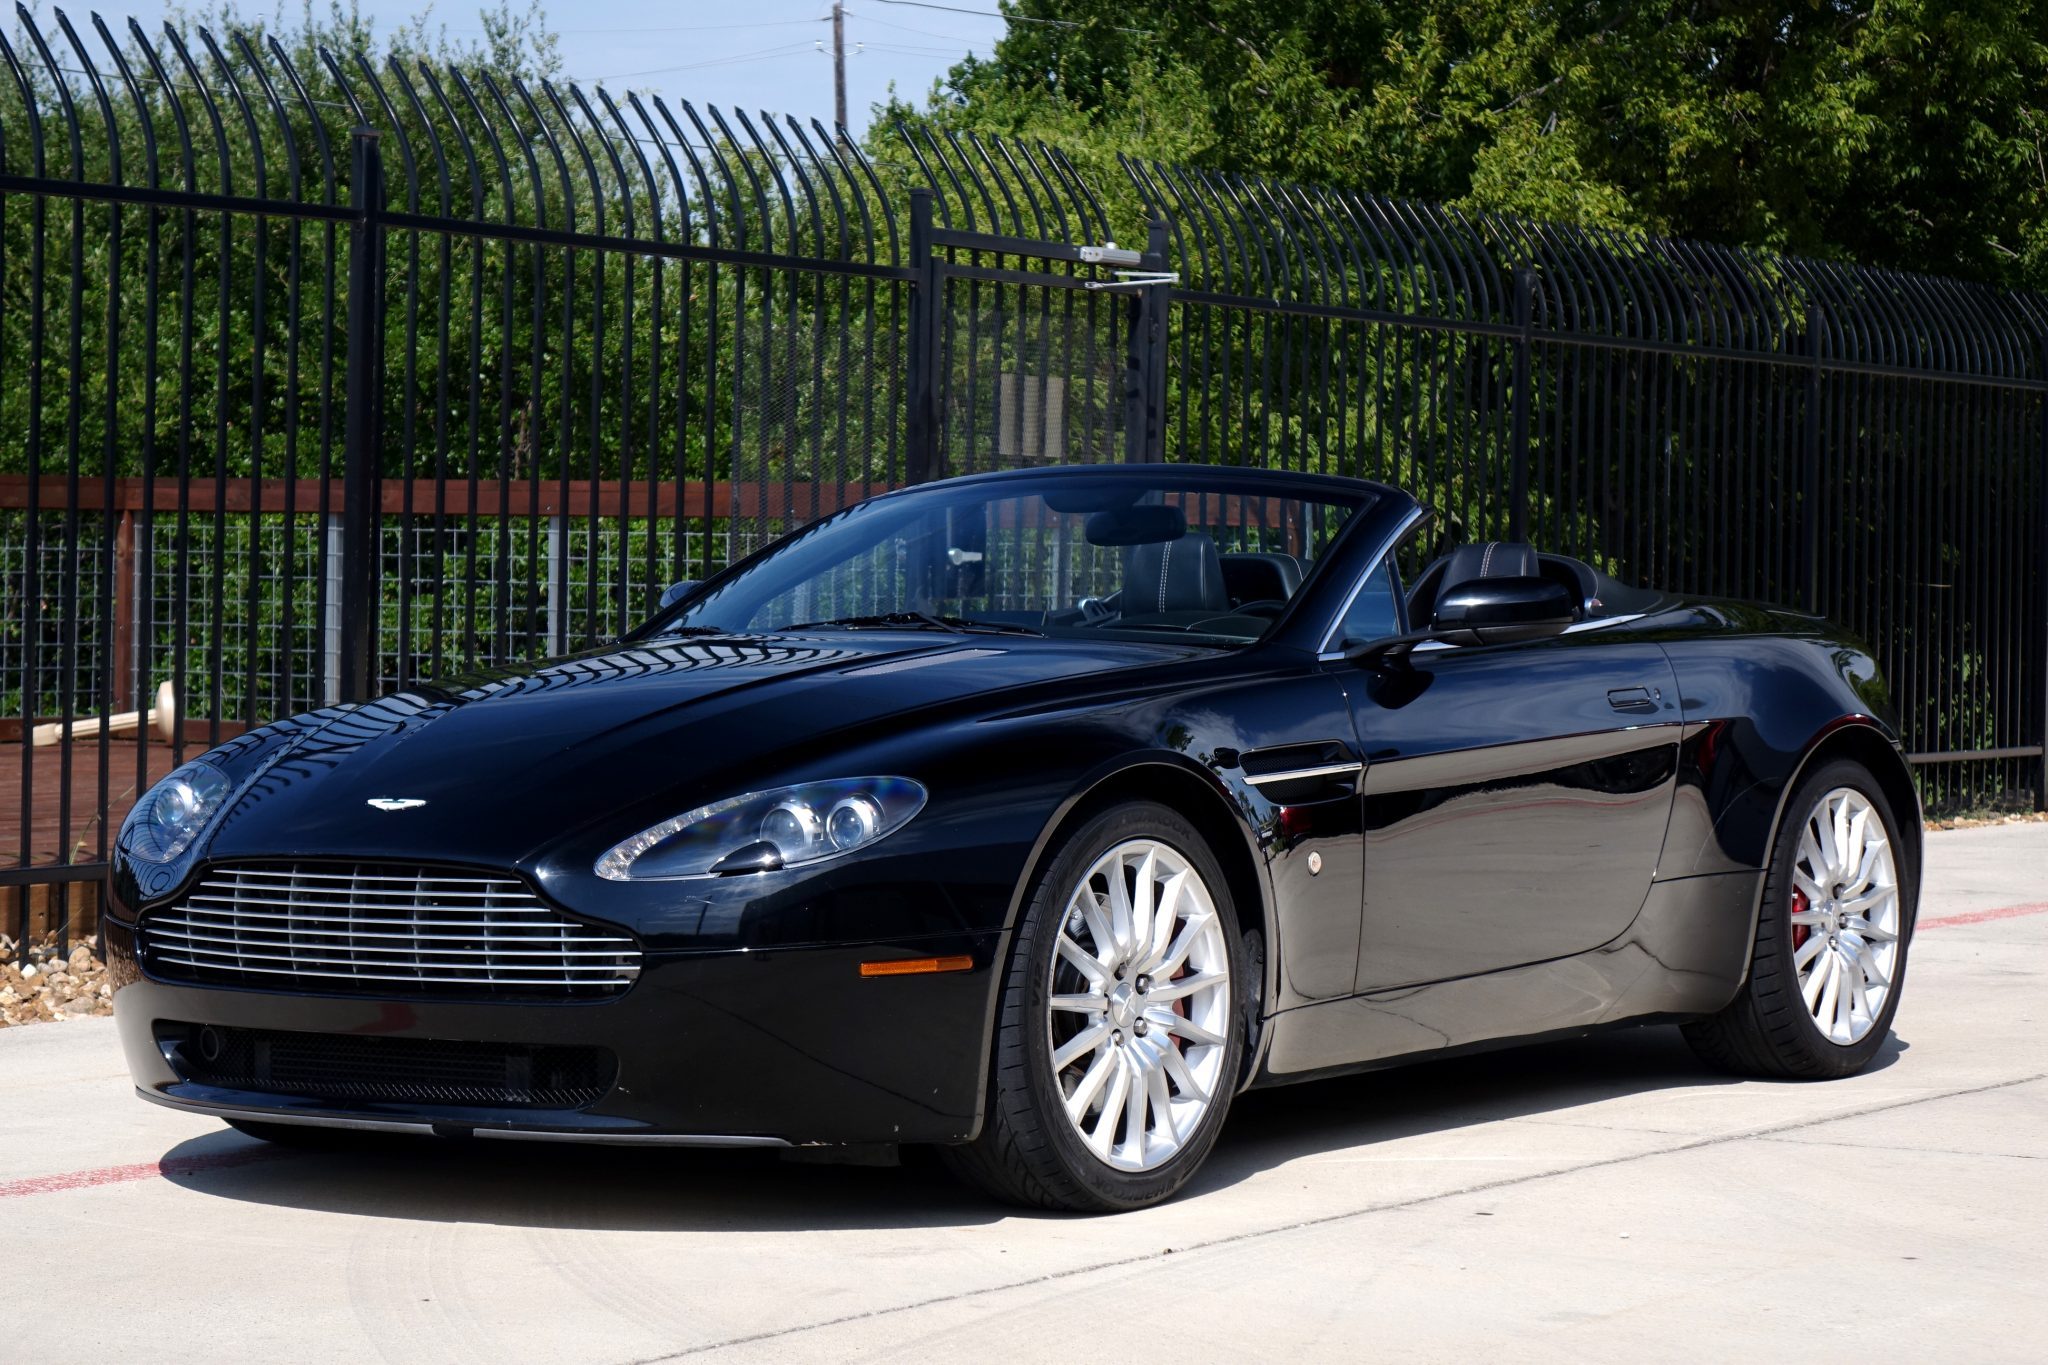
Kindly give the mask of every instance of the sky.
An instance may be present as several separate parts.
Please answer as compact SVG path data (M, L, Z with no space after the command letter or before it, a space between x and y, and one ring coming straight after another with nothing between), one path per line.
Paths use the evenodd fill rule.
M543 0L551 25L559 35L565 72L581 83L601 81L609 87L642 89L692 101L831 121L833 102L829 0ZM886 98L891 82L904 97L920 102L934 80L969 52L986 56L1004 29L994 0L845 0L849 123L857 135L866 128L871 104ZM481 36L475 1L440 0L430 6L431 23L458 38ZM382 35L429 7L425 0L357 0Z

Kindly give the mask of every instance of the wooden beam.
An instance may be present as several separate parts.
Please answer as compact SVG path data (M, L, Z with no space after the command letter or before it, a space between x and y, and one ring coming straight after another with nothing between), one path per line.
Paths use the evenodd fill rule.
M801 523L889 489L885 483L827 482L676 484L626 480L514 482L479 481L473 498L468 480L386 479L378 487L381 513L401 515L409 505L414 516L547 518L560 517L770 517ZM255 512L318 516L325 493L325 511L337 515L345 507L341 480L198 479L185 483L182 505L194 517ZM115 513L153 510L158 516L177 513L181 506L180 485L172 479L116 479L112 506ZM76 505L69 503L70 485L66 476L41 476L36 503L45 513L105 513L104 486L80 484ZM0 509L27 508L30 475L0 474Z

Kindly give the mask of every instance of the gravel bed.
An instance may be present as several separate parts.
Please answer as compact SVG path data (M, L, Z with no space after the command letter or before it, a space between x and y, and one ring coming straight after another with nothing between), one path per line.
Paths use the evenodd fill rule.
M2048 812L2036 812L2028 811L1940 817L1926 821L1926 828L1935 831L1986 827L1990 826L2039 822L2048 821Z
M89 942L73 942L66 955L53 941L32 945L27 966L18 963L16 943L0 934L0 1027L110 1015L112 987L105 979L105 967L94 955Z

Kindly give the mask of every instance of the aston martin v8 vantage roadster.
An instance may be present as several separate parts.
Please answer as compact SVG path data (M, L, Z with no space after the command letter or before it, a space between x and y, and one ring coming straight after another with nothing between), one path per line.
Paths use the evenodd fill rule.
M648 1145L937 1146L960 1173L1005 1200L1067 1210L1123 1210L1170 1197L1202 1166L1239 1091L1626 1022L1676 1021L1706 1064L1756 1075L1818 1079L1856 1072L1883 1046L1900 999L1920 869L1919 809L1878 672L1862 647L1812 616L1627 587L1584 563L1516 543L1459 543L1398 488L1305 474L1135 464L990 473L886 493L811 523L703 582L677 585L651 620L614 643L539 665L455 679L263 726L183 765L144 795L119 832L107 942L124 1050L140 1095L285 1143L351 1130Z

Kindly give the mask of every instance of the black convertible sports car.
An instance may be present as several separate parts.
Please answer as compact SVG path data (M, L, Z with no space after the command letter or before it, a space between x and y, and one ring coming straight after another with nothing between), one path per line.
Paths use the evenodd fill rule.
M352 1130L677 1145L939 1144L959 1171L1001 1197L1041 1206L1108 1211L1167 1198L1200 1167L1237 1091L1626 1021L1676 1020L1708 1063L1758 1075L1829 1078L1862 1068L1885 1040L1901 989L1919 874L1918 804L1871 658L1820 620L1756 606L1663 597L1522 544L1444 545L1416 500L1394 488L1333 477L1155 465L984 474L890 493L821 519L701 584L616 644L565 659L325 710L252 731L178 769L144 796L120 832L107 937L120 1033L141 1095L281 1142Z

